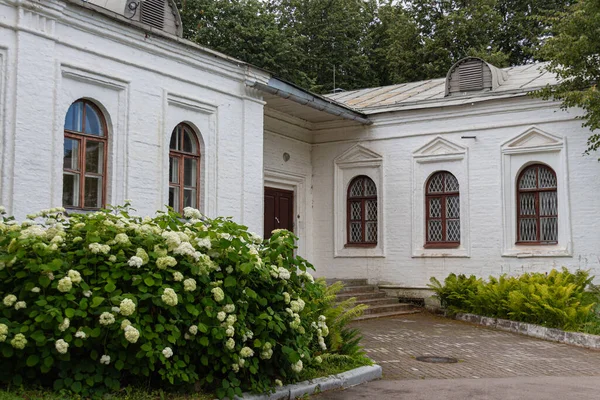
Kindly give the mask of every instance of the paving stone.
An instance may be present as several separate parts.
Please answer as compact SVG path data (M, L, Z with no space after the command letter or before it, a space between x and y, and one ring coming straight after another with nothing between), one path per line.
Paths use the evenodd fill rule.
M492 378L527 376L600 376L600 351L582 348L521 335L427 314L413 314L398 317L356 322L351 325L360 329L364 337L363 342L367 355L383 368L383 379L423 379ZM454 364L433 364L416 361L416 356L452 356L460 361ZM529 324L522 324L520 330L527 330ZM546 329L557 336L562 335L554 330ZM501 325L505 320L497 319L496 324ZM511 321L507 321L506 326L512 326Z

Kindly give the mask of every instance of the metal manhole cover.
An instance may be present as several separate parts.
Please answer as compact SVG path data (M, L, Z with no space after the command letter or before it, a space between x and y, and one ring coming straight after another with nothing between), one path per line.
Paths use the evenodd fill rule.
M415 358L418 361L432 363L456 363L459 361L455 358L449 357L428 356L420 356Z

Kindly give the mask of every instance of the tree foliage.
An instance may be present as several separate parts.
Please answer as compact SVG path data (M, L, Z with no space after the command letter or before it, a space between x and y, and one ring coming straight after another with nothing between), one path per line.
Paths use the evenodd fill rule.
M563 108L574 107L581 107L584 111L584 125L594 131L600 128L600 93L597 87L600 77L600 43L597 39L600 35L600 3L596 0L580 0L567 11L556 16L553 21L552 36L547 42L541 51L543 57L551 60L547 66L547 70L558 75L561 81L559 85L546 88L538 93L544 98L553 98L562 101ZM588 140L588 153L600 149L600 134L594 133Z
M537 52L554 19L549 18L570 4L569 0L289 0L178 0L184 22L186 38L269 70L281 77L313 91L329 93L335 87L347 90L442 77L456 61L466 56L479 56L499 67L526 63L544 58L543 53Z

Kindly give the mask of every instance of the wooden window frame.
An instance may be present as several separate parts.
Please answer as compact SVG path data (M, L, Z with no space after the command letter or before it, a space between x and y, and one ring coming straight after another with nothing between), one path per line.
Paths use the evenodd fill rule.
M554 241L541 241L541 219L539 205L539 197L541 192L556 192L557 202L558 203L558 188L539 188L539 167L547 168L553 174L558 186L558 181L556 173L553 168L545 164L537 163L535 164L529 165L522 170L518 176L516 182L516 212L517 216L516 233L516 245L538 245L542 246L547 245L554 245L558 244L558 240ZM536 230L538 241L522 241L520 225L521 219L531 219L536 218ZM521 195L525 193L534 193L534 201L535 215L521 215ZM536 175L536 188L532 189L520 189L520 183L521 179L526 172L535 167ZM545 215L544 218L556 217L558 222L558 205L557 206L557 213L553 215Z
M447 174L451 175L457 180L456 176L448 171L439 171L432 174L427 180L425 188L425 241L424 248L436 248L443 249L458 248L460 245L460 241L447 241L447 210L446 205L448 197L454 197L458 196L460 210L460 186L458 191L446 191L446 177L444 177L444 191L431 193L429 192L429 188L431 180L438 175L443 175ZM441 219L442 223L442 241L429 241L429 221L433 219L436 220ZM435 218L430 217L430 199L434 198L440 198L440 207L441 218ZM459 226L461 226L461 219L459 213ZM451 220L455 220L457 218L450 218Z
M79 171L65 168L63 163L63 177L65 172L79 175L80 182L79 187L79 206L66 206L67 209L80 210L97 210L105 207L106 203L107 173L108 147L109 135L106 120L104 115L97 105L90 101L85 99L79 99L71 104L70 108L79 102L83 103L82 122L82 132L80 132L64 129L64 138L67 138L79 141L79 149L78 153L79 161ZM100 142L104 145L102 174L86 172L86 150L88 141ZM92 176L102 178L102 194L100 207L85 207L85 180L86 174ZM99 136L85 133L86 113L86 104L95 110L99 117L102 125L103 136Z
M351 180L347 190L347 214L346 218L347 224L346 226L347 230L347 238L345 247L377 247L379 237L379 203L377 194L370 196L366 196L350 197L350 190L356 181L368 179L377 187L374 181L366 175L360 175ZM373 242L369 242L365 241L366 235L366 212L365 205L367 201L371 201L373 200L377 201L377 220L375 221L377 224L377 240ZM351 242L351 222L361 222L361 242ZM356 203L360 201L361 207L361 220L351 220L351 203ZM367 220L371 222L373 220Z
M184 197L185 189L192 189L196 190L196 208L199 208L200 202L201 180L200 173L201 153L200 142L194 129L189 125L185 123L179 123L173 130L169 139L169 164L172 157L178 159L178 183L176 184L171 182L171 176L169 170L169 188L177 188L179 193L179 210L175 209L177 212L182 213L185 207L184 202ZM182 150L175 150L170 147L171 140L174 134L179 134L180 138L179 139L183 149L183 140L186 128L190 132L196 146L196 152L194 153L186 152ZM196 187L185 186L184 175L186 159L196 159Z

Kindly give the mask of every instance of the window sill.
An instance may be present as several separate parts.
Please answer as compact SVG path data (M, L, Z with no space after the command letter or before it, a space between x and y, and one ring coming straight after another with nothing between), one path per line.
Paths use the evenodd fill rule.
M428 249L456 249L460 247L460 243L428 243L423 246L423 248Z
M544 257L572 257L572 251L570 246L560 246L556 244L551 244L547 245L543 244L517 244L512 247L504 250L502 254L503 257L525 258Z
M439 247L428 247L426 245L422 247L414 249L413 250L412 258L470 258L470 254L468 248L463 247L454 245L445 248Z
M366 244L346 244L345 243L344 248L376 248L377 246L377 244L370 244L364 243Z

